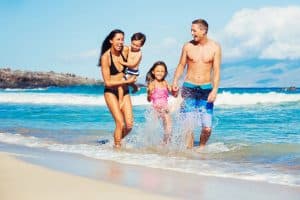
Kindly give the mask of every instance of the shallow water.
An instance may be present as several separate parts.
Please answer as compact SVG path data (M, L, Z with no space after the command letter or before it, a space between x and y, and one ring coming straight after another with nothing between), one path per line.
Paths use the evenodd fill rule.
M103 88L96 86L89 87L77 87L22 90L0 90L0 143L29 147L33 149L41 148L47 151L67 152L87 156L93 158L138 165L218 177L230 177L238 179L256 180L287 185L300 185L300 91L290 93L277 88L220 89L214 112L213 126L214 130L206 149L198 153L196 148L186 151L183 136L183 127L179 126L176 110L172 114L173 123L172 144L165 146L161 145L162 129L160 122L149 112L150 106L146 99L145 88L133 96L135 124L133 131L124 142L124 148L120 151L116 151L112 148L114 123L103 99ZM199 142L199 130L195 130L196 143ZM172 105L179 104L175 99L169 98ZM103 139L110 142L103 144L99 141Z

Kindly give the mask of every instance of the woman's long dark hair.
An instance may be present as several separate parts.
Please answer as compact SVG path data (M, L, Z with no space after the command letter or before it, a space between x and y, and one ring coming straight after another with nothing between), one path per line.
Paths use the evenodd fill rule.
M164 66L165 70L165 74L163 78L163 81L168 74L168 72L166 64L162 61L157 61L157 63L156 61L147 73L146 76L146 80L145 80L147 84L148 84L156 79L155 78L155 77L153 73L152 72L156 67L156 66L160 65Z
M113 30L108 34L103 42L101 47L101 51L98 62L98 65L100 68L101 64L101 59L102 55L111 47L110 39L111 41L115 36L116 34L120 33L124 35L125 35L123 31L118 29L115 29Z

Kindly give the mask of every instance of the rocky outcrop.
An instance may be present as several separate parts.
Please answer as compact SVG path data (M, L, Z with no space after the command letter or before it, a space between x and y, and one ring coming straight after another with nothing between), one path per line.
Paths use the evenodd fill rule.
M12 70L9 68L0 68L0 88L37 88L53 86L60 86L83 85L88 85L101 84L100 81L96 81L95 79L85 78L87 77L76 76L75 74L65 73L56 73L52 71L48 72L36 72L16 70Z

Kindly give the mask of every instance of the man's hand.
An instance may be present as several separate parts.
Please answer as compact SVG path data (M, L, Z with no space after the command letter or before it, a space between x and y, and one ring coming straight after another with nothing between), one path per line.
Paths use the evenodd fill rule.
M211 103L212 103L216 100L217 94L217 92L213 90L209 93L208 100L207 101Z

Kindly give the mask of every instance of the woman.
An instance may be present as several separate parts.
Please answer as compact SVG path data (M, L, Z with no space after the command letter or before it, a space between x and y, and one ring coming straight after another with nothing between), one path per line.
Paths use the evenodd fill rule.
M99 66L101 66L101 70L104 83L105 86L104 91L104 97L107 105L115 121L116 126L114 132L114 148L121 148L121 140L131 131L133 124L133 120L132 105L129 93L128 84L134 83L137 80L134 76L126 80L124 79L126 67L120 64L120 61L125 61L128 53L128 48L123 48L124 44L124 32L120 30L115 29L106 37L102 44L101 53L99 61ZM118 86L123 86L123 95L122 107L120 106L119 101Z

